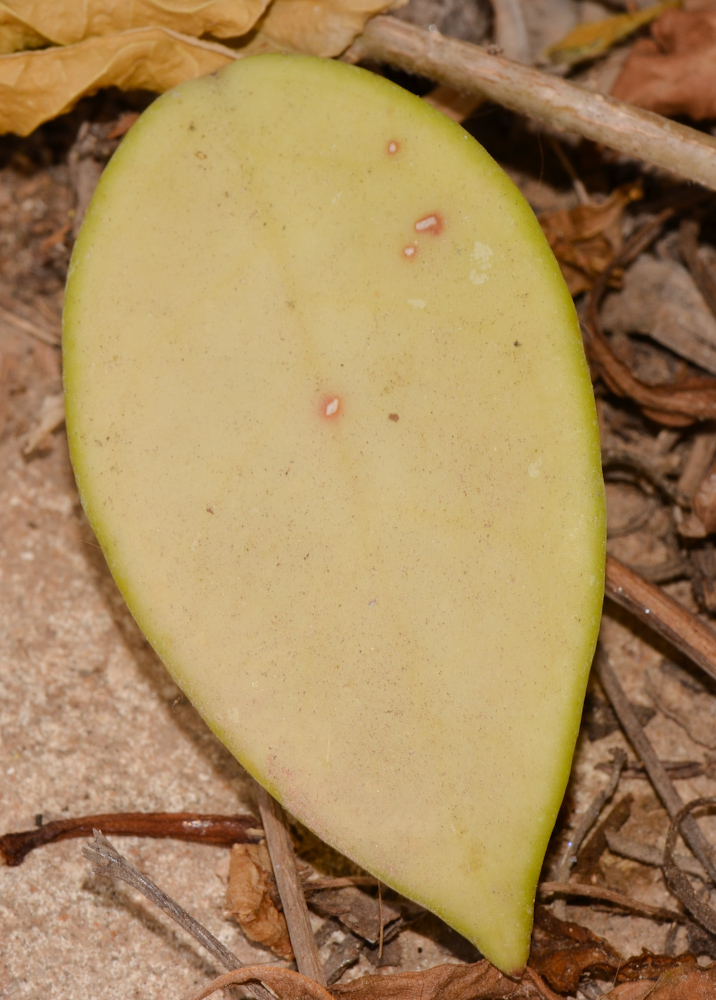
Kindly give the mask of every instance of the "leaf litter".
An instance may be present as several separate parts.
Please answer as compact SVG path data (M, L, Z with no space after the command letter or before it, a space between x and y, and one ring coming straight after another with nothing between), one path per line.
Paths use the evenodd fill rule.
M610 540L610 553L657 578L677 555L681 562L664 587L687 611L710 623L709 591L716 590L711 472L715 385L709 356L714 318L703 281L716 281L714 196L686 199L682 190L583 144L569 149L589 200L581 201L557 162L548 163L539 180L543 227L560 261L587 329L605 455L638 455L638 464L605 462L609 491L609 520L625 528ZM374 887L360 886L309 887L316 879L356 876L351 865L322 850L305 831L295 831L297 853L312 869L306 889L326 964L335 957L340 979L329 988L332 997L383 998L609 996L617 1000L713 996L716 974L704 961L716 953L716 939L689 909L674 927L616 909L606 901L609 893L667 909L679 906L654 862L663 854L670 823L639 762L624 768L615 797L580 848L568 878L575 891L537 910L530 971L519 983L508 979L480 960L435 918L407 911L395 896L379 901ZM82 203L77 171L68 170L83 157L101 167L137 104L114 97L94 103L25 142L7 139L0 172L0 255L3 265L0 305L2 459L20 483L34 470L47 478L68 476L57 415L45 401L58 398L56 324L73 227L67 225L73 202ZM716 767L710 757L714 689L683 661L677 670L664 666L664 643L608 602L601 640L626 688L636 718L687 802L716 791ZM594 677L573 777L543 876L546 882L566 841L607 779L607 752L627 745L598 682ZM263 19L250 44L260 48L347 44L366 12L362 7L332 35L330 12L314 24L298 2ZM273 906L269 924L281 917L263 855L259 864L250 845L240 845L242 877L233 876L233 895L223 917L242 939L234 912L247 933L264 907ZM513 146L502 159L519 184L531 189L530 136L513 117L493 111L472 130L501 159L499 132L511 129ZM121 26L126 37L153 31L183 47L181 60L235 58L219 30L175 25ZM65 36L29 17L22 47L45 46L19 55L60 58L87 38L67 20ZM318 995L299 975L270 966L280 997ZM376 974L367 953L392 935L404 946L390 956L389 974ZM68 134L90 116L84 138L57 145L58 125ZM191 16L217 15L229 5L209 4L195 6ZM697 257L685 251L680 229L691 224ZM691 872L697 864L680 844L678 865ZM580 885L604 891L602 900L576 896ZM115 21L103 36L93 27L92 46L118 34ZM34 429L40 436L32 456L21 457ZM44 530L13 522L16 537ZM646 502L637 519L628 514L637 497ZM716 829L700 816L698 821L713 842ZM662 38L665 14L654 25L653 38ZM701 536L685 529L688 519L700 523ZM429 950L432 966L426 969L419 949ZM84 84L59 108L66 112ZM150 90L164 87L146 77ZM168 842L160 858L176 849ZM514 149L526 150L520 164Z

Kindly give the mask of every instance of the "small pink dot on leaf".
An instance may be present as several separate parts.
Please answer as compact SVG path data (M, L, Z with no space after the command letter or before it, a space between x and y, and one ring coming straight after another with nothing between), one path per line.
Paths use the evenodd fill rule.
M392 140L388 143L387 150L390 155L393 155L399 151L400 147L398 142Z
M323 417L329 419L335 417L340 411L341 399L337 396L326 396L321 404L321 413Z
M420 219L416 222L414 227L417 232L428 232L434 235L439 235L442 231L445 222L439 214L434 213Z

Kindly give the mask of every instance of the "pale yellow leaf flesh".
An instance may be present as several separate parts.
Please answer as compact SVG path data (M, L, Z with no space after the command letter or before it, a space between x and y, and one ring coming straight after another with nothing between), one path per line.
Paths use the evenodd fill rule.
M500 968L514 972L527 960L536 879L566 784L601 610L604 562L604 509L594 403L573 305L537 222L518 191L475 141L457 125L394 85L350 66L297 57L265 56L238 61L216 77L193 81L162 97L141 117L106 170L75 248L67 293L64 338L68 433L84 505L129 607L170 671L223 742L288 809L334 846L462 931Z

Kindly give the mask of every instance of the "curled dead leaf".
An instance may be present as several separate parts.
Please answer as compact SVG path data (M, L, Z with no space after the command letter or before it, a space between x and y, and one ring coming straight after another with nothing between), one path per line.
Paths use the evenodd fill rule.
M26 136L44 122L70 110L83 96L95 93L103 87L116 86L122 89L161 92L185 80L211 73L230 63L235 57L232 51L218 44L205 42L164 28L143 28L117 34L90 38L75 45L17 53L0 57L0 133L11 132Z
M88 4L30 4L30 17L19 17L0 5L0 133L11 132L26 136L42 123L70 110L80 98L109 86L160 93L184 81L215 72L241 55L269 51L295 52L326 57L338 56L352 41L372 15L402 4L406 0L276 0L255 27L254 23L265 8L267 0L217 0L192 7L190 0L141 0L138 4L110 6L93 0ZM202 32L235 40L235 49L193 36ZM49 41L72 42L40 49ZM65 7L73 13L64 25ZM149 26L133 27L148 18ZM24 46L29 51L10 51Z
M267 948L286 960L293 960L293 952L284 915L274 904L270 891L270 877L272 868L268 850L264 844L234 844L230 856L229 879L226 896L226 909L238 922L247 938L255 943Z
M264 17L260 20L256 34L241 48L244 54L271 52L300 53L323 57L333 57L342 53L362 30L368 19L377 14L403 6L406 0L328 0L273 0Z
M697 121L716 117L716 10L711 9L695 12L668 10L652 25L651 38L638 40L612 90L613 96L646 109L668 116L687 115Z
M622 247L621 220L625 209L632 202L643 197L640 185L627 184L618 188L602 203L579 205L572 209L544 213L539 216L540 224L559 263L572 296L591 288L597 276L605 270Z
M530 965L556 990L566 993L575 993L581 978L586 971L609 976L618 970L623 963L622 956L617 953L606 940L596 935L590 930L575 923L560 920L544 906L539 906L535 913L535 924L530 955Z
M86 0L82 4L60 0L50 3L37 0L19 4L1 4L0 9L0 54L54 45L63 46L72 45L92 36L104 36L143 27L165 27L192 36L212 35L217 38L231 38L241 36L251 29L266 7L269 0L166 0L135 0L131 3L108 3L104 0Z
M646 8L633 10L594 22L590 21L579 24L556 43L546 50L545 56L552 63L570 66L600 56L638 30L658 17L666 10L680 5L680 0L664 0Z
M440 965L423 971L398 973L387 976L383 975L364 976L351 982L332 986L331 990L336 1000L466 1000L555 1000L559 999L536 973L528 968L520 980L515 980L504 975L488 962L483 960L476 963L463 965L451 964Z

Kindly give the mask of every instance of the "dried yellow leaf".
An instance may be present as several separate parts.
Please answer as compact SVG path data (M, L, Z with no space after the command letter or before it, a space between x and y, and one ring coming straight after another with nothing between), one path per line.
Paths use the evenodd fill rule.
M257 33L242 50L244 54L263 52L279 52L300 53L324 57L333 57L342 53L362 30L367 20L376 14L402 6L408 0L274 0L259 24Z
M232 51L219 44L206 42L163 28L143 28L111 35L90 38L75 45L17 53L0 57L0 133L11 132L26 136L42 123L70 110L79 99L104 87L114 86L127 90L143 90L162 92L185 80L215 72L236 57Z
M546 56L553 64L572 65L600 56L635 32L661 15L666 9L681 6L681 0L664 0L649 7L597 21L580 24L547 50Z
M86 0L82 4L72 0L4 0L0 5L0 54L52 45L73 45L89 37L109 35L142 27L164 27L192 36L211 35L217 38L239 37L249 31L264 11L269 0L134 0L130 3L109 3L105 0Z

